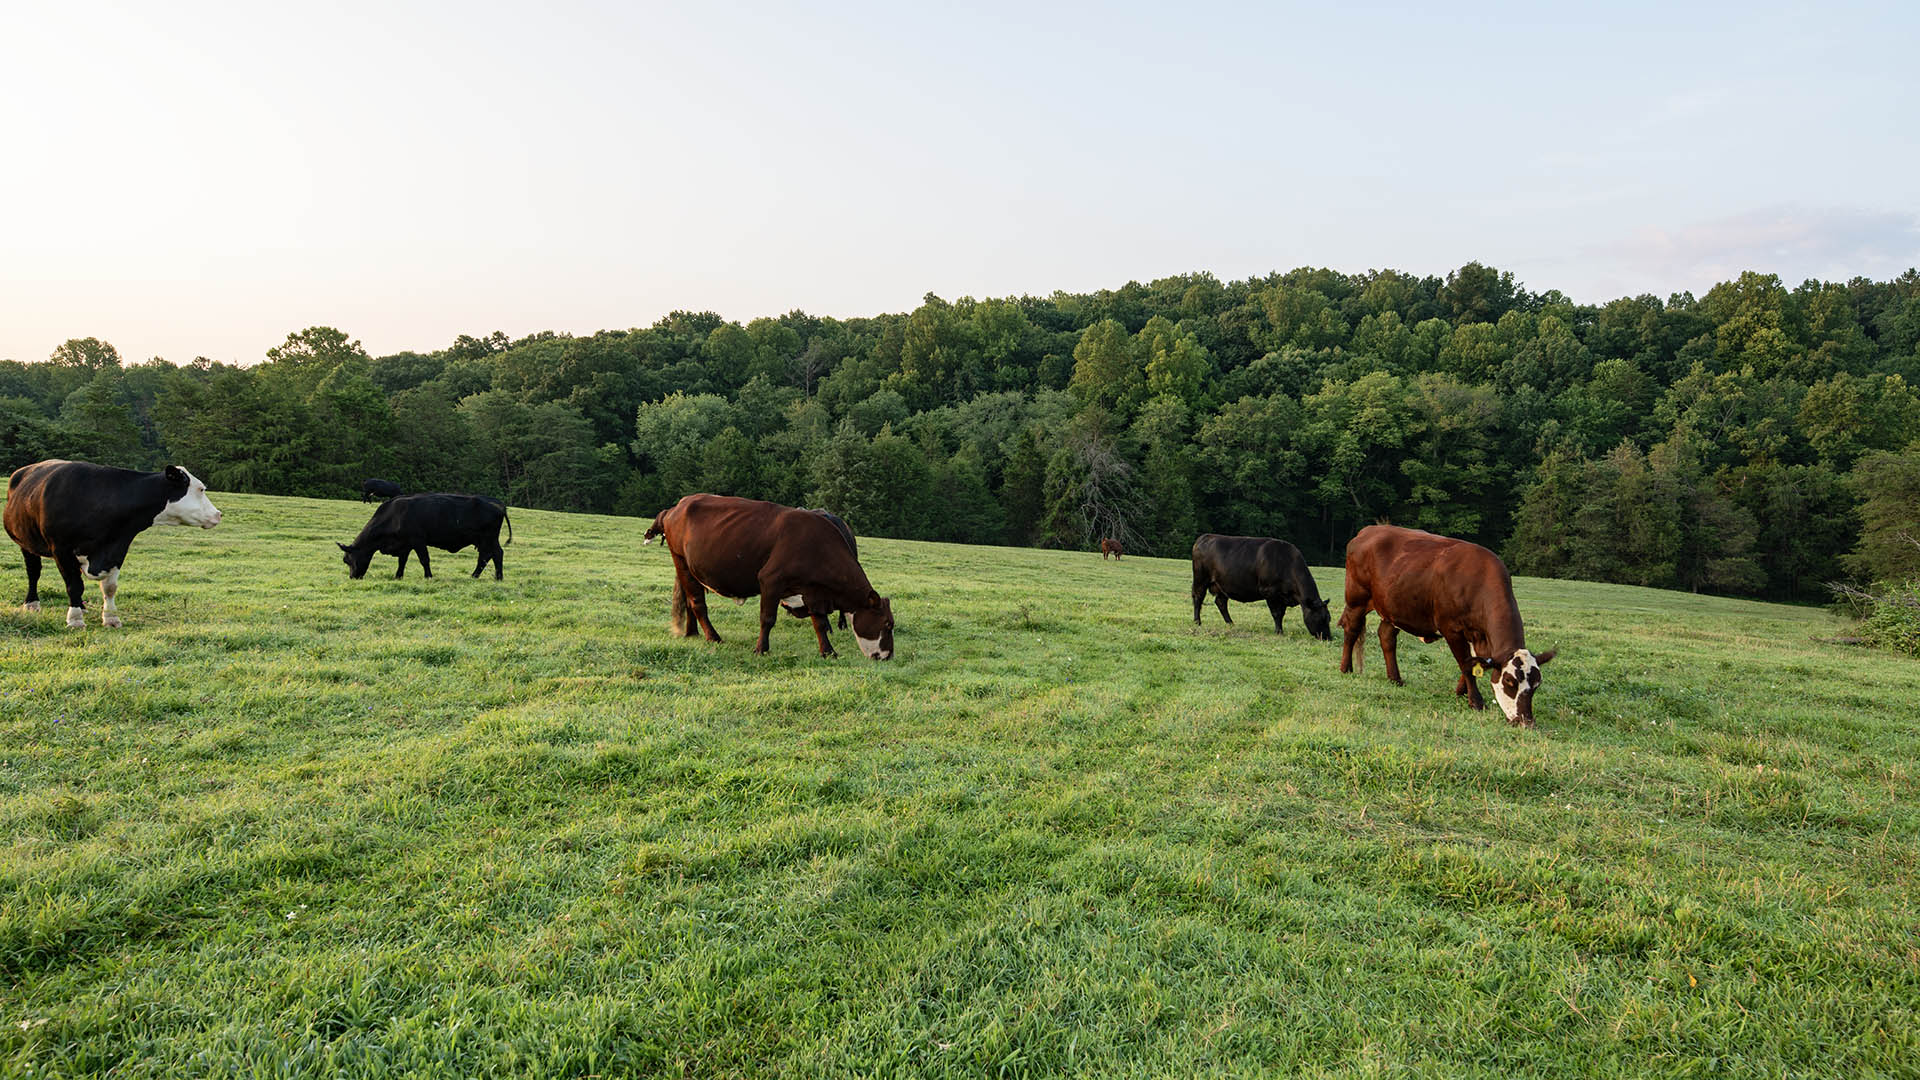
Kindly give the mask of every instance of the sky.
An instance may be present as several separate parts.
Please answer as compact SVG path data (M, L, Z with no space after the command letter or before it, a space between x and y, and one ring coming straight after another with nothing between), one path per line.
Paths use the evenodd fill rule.
M1205 269L1228 280L1306 265L1440 275L1475 259L1582 302L1706 288L1747 268L1802 279L1888 278L1920 263L1920 4L1257 4L542 3L103 3L10 5L0 40L0 359L42 360L67 338L99 336L135 360L255 362L291 332L317 324L342 328L375 354L442 348L462 333L624 330L686 308L743 320L794 310L845 318L913 309L928 292L951 298L1082 292Z

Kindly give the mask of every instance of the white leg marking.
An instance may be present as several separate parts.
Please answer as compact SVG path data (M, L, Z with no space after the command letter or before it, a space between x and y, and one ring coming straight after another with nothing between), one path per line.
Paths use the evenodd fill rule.
M121 621L117 615L115 599L120 568L115 567L100 578L103 598L103 626L110 627L121 627Z
M42 609L42 605L40 601L36 600L23 605L23 610L30 613L39 613Z
M67 625L71 628L78 629L84 627L84 609L80 607L70 607L67 612Z

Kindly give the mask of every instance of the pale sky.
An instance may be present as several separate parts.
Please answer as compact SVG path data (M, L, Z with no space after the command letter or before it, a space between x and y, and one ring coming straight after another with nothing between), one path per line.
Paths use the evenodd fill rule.
M1706 287L1747 267L1800 279L1887 278L1920 261L1920 5L1605 3L1582 15L1541 4L977 4L973 5L674 3L10 3L0 18L0 358L39 360L72 336L111 340L126 359L253 361L300 327L338 326L378 353L443 348L457 335L641 327L674 309L712 309L737 320L798 309L839 318L909 310L929 291L951 298L1093 290L1205 268L1227 280L1305 265L1441 274L1475 258L1582 301Z

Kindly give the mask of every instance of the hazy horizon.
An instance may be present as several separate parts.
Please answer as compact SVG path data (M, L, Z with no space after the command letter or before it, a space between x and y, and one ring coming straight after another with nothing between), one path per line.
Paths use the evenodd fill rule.
M24 9L0 45L0 133L14 166L0 175L9 224L0 248L0 358L39 361L70 337L110 340L125 359L256 361L296 329L334 325L377 354L443 348L459 335L642 327L679 308L743 319L795 310L842 318L911 310L928 291L950 298L1082 292L1206 269L1226 281L1305 265L1442 275L1475 259L1582 302L1705 289L1746 269L1801 279L1888 278L1920 263L1920 146L1909 113L1920 83L1906 47L1920 35L1920 11L1898 6L1613 5L1601 14L1500 5L1331 12L1226 4L1176 13L1143 6L990 6L957 18L853 3L801 14L773 4L678 7L576 2L537 12L487 2L458 8L358 3L310 13L220 4Z

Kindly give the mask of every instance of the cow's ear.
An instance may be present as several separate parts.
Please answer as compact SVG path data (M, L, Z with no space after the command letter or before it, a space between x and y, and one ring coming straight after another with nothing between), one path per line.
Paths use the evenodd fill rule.
M345 544L336 542L336 545L341 551L346 552L350 551L349 547Z
M187 473L178 466L169 464L163 474L170 490L176 490L183 494L189 489L190 485Z
M1498 667L1492 657L1474 657L1474 662L1476 667L1475 674L1488 673L1497 673Z
M1551 649L1535 656L1536 663L1543 666L1557 655L1557 650Z
M878 607L882 603L882 599L875 589L870 588L869 592L864 602L864 606L869 609Z

